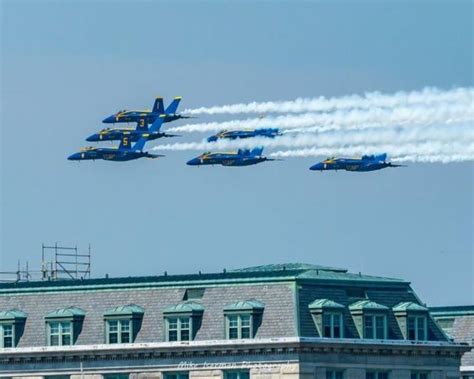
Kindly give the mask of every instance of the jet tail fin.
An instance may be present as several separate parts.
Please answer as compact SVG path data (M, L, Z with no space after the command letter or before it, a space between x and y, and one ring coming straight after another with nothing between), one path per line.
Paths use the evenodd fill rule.
M259 147L255 148L250 151L250 155L255 156L261 156L263 151L263 147Z
M148 130L151 132L156 132L160 130L165 119L166 115L164 114L160 114L155 120Z
M147 142L147 138L143 137L142 137L134 144L133 149L135 151L142 151L145 144Z
M155 100L152 111L153 113L157 113L161 114L165 113L164 109L163 98L161 97L157 97Z
M136 130L143 131L147 131L148 129L148 125L145 119L146 118L140 118L138 122L137 123Z
M128 150L131 148L129 135L122 135L120 142L119 149L124 150Z
M175 97L174 99L166 109L166 114L175 114L179 105L180 101L181 101L182 97Z

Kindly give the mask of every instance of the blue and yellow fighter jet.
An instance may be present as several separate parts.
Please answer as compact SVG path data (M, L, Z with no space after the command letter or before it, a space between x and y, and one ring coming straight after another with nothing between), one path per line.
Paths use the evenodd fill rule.
M140 119L135 129L131 128L105 128L98 132L88 137L86 140L90 142L110 141L121 140L124 135L128 136L130 142L136 142L142 137L149 141L165 137L176 137L179 135L172 134L168 134L164 132L159 132L166 117L166 115L162 114L157 118L149 128L144 119Z
M382 154L380 155L365 155L360 158L329 158L310 167L310 170L317 171L336 170L343 170L355 172L363 172L379 170L389 167L404 167L406 166L393 164L390 162L386 162L387 154Z
M93 160L100 159L110 161L117 161L119 162L133 160L141 158L154 158L163 157L163 155L152 154L142 150L147 140L144 138L139 139L132 147L128 136L123 136L119 147L104 148L90 147L86 147L68 157L69 160L79 161L84 160Z
M236 130L231 131L227 130L224 130L214 135L207 138L207 142L214 142L220 139L231 139L231 140L256 137L264 137L273 138L280 135L279 130L275 128L260 128L262 129Z
M187 165L195 166L206 165L214 165L219 164L223 166L227 166L236 167L254 165L266 161L271 161L276 160L262 156L263 147L255 148L251 150L247 149L240 149L236 152L218 152L214 153L210 152L206 152L195 158L194 158L187 162Z
M182 97L175 97L165 111L163 104L163 97L156 97L152 110L122 110L106 118L101 122L106 123L114 123L135 122L139 122L143 119L145 124L151 124L161 115L165 115L164 123L170 122L182 118L192 118L189 116L184 116L176 112Z

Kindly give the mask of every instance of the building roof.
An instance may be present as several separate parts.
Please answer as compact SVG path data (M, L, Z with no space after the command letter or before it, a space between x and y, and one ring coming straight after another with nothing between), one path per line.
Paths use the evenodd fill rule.
M344 306L343 305L331 300L327 299L317 299L308 305L309 310L310 309L318 309L333 308L331 309L340 308L344 308Z
M425 307L413 302L402 302L393 307L393 311L396 312L416 311L421 311L425 312L429 310Z
M163 310L163 313L188 313L203 312L204 308L202 304L196 302L188 301L186 302L185 302L174 305L167 307Z
M346 270L316 265L300 263L289 263L251 267L218 273L205 273L182 275L167 275L138 277L104 278L72 280L38 281L7 283L0 283L0 294L6 294L24 292L69 291L73 290L100 289L143 287L205 286L245 283L264 283L288 281L299 281L325 283L339 283L343 286L349 283L368 285L372 284L378 286L382 284L388 286L408 286L409 282L398 279L350 273Z
M240 301L225 306L223 311L252 311L263 310L264 308L264 304L254 299L250 299L252 300Z
M144 313L144 309L141 307L137 305L133 304L129 304L129 305L122 306L118 306L114 308L110 309L104 313L104 316L126 316L141 315Z
M470 315L474 315L474 305L465 305L461 306L444 306L430 307L429 309L431 314L435 316L457 316Z
M388 307L370 300L360 300L350 305L349 308L351 311L358 310L384 310L382 311L388 310Z
M13 309L14 310L2 311L0 313L0 320L2 321L6 321L8 320L13 321L17 319L26 319L28 315L24 312L19 310Z
M85 312L81 309L76 307L67 307L69 308L58 309L47 314L45 318L56 318L79 317L83 317L85 316Z

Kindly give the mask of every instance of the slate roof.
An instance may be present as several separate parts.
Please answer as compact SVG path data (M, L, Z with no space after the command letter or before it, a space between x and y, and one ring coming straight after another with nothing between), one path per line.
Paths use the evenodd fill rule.
M196 341L225 339L225 309L265 309L254 338L320 337L310 311L310 303L318 306L328 302L338 303L342 308L345 329L344 336L348 338L360 338L349 307L369 307L374 302L388 312L389 339L404 339L392 310L393 306L405 302L419 302L408 282L402 280L350 273L346 270L307 264L296 263L260 266L218 273L182 275L164 275L158 276L59 281L27 282L0 284L0 311L17 309L27 313L25 329L19 343L19 347L42 346L46 340L44 317L57 309L78 308L85 312L82 328L77 340L78 345L104 343L104 315L141 314L141 326L135 342L142 343L166 341L163 315L170 310L175 311L202 308L202 319L196 332ZM429 341L446 341L444 335L433 321L429 321ZM199 302L183 302L189 289L204 288ZM354 298L354 294L360 294L361 298Z
M76 307L67 307L69 308L58 309L47 314L45 318L60 318L65 317L63 318L70 317L83 317L85 316L85 312L81 309Z
M453 338L455 342L461 342L468 343L469 345L474 347L474 305L470 305L466 306L454 306L434 307L430 307L430 312L436 320L443 320L452 319L452 325L448 331L449 335ZM462 366L474 367L474 351L471 351L464 354L462 358Z

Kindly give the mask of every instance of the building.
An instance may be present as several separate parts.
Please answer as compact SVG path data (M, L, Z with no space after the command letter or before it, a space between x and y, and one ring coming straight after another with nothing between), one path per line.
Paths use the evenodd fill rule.
M474 343L474 306L447 306L443 307L431 307L430 312L439 325L444 331L446 335L456 342L465 343L469 344L472 347ZM464 354L461 361L461 379L474 379L474 351L471 351Z
M113 379L132 378L195 379L297 379L432 379L459 378L460 357L471 348L466 345L452 342L434 321L429 312L406 281L351 273L342 269L295 263L253 267L219 273L57 281L20 282L0 284L0 377Z

